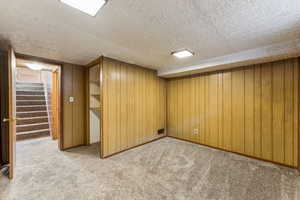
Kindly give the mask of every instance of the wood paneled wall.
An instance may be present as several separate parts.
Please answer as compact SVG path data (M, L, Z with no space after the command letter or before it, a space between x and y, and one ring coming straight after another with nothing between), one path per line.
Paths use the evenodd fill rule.
M61 149L66 149L86 144L86 86L85 88L86 68L69 64L64 64L62 68L62 114L63 124L62 130L63 132L60 138L61 140ZM74 102L69 102L69 97L74 97Z
M295 167L298 165L298 128L299 124L298 113L299 70L298 59L291 59L282 61L251 66L235 69L182 78L172 79L168 80L167 85L168 135L178 138L187 140L214 147Z
M158 77L155 71L103 57L101 66L102 68L101 93L102 110L101 114L102 120L101 126L102 130L102 136L101 140L102 148L102 157L106 157L116 153L156 139L165 135L158 135L157 132L158 129L166 128L166 81Z

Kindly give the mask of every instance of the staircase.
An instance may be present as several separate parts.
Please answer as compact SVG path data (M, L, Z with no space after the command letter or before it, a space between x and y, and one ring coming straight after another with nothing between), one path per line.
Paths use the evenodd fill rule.
M16 114L18 118L16 130L17 134L17 140L24 140L22 139L41 137L50 135L47 106L45 94L43 84L41 83L28 83L16 82Z

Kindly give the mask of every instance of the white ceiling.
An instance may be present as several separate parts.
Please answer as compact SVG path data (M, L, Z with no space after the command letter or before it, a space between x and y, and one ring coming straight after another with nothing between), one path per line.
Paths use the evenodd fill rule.
M161 71L172 70L196 65L210 59L291 40L300 38L300 0L294 0L110 0L95 18L65 5L56 0L45 0L41 1L33 0L0 0L0 39L10 40L13 46L18 53L26 54L78 64L86 64L100 55L116 58L124 61L141 65ZM180 60L169 55L173 50L188 48L195 52L195 57Z

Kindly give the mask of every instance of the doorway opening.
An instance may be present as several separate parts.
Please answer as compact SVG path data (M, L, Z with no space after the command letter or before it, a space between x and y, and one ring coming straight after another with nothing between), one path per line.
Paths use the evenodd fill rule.
M21 141L33 140L37 138L47 137L47 138L59 141L60 129L60 66L58 65L51 64L16 58L16 78L15 76L16 83L16 115L17 119L16 126L16 136L17 144Z

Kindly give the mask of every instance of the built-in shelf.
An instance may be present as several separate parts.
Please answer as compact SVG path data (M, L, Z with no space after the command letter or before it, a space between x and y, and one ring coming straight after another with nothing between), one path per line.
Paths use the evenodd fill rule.
M98 100L96 101L100 101L100 94L91 94L91 96L95 98L96 99Z
M88 97L89 101L88 104L89 104L87 108L89 112L89 129L90 133L89 134L91 139L91 143L99 142L100 141L101 123L102 104L101 103L101 95L100 69L100 65L98 64L94 66L89 68L89 88L88 93L89 91Z
M90 84L91 83L95 84L100 85L100 80L90 80Z
M98 111L102 108L99 107L91 107L90 110Z

